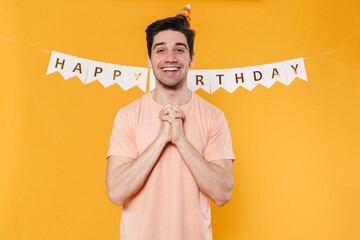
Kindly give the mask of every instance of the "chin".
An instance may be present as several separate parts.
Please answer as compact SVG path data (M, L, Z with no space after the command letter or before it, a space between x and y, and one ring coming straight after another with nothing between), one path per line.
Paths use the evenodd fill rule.
M159 83L164 87L168 89L174 89L174 90L179 88L182 84L182 81L174 82L158 81L158 83Z

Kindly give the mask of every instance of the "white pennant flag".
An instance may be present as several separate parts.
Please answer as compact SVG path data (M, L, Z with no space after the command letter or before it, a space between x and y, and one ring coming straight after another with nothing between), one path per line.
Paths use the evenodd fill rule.
M305 81L307 81L307 77L305 67L303 58L299 58L297 59L289 60L281 62L281 63L286 70L287 82L286 86L287 85L288 85L297 77L304 80Z
M192 91L195 91L200 88L204 90L209 93L210 93L210 75L209 70L189 70L188 73L187 80L187 84L188 88Z
M270 69L271 78L275 81L277 81L285 85L287 85L287 83L286 68L282 62L278 62L280 63L268 64L268 66L271 70Z
M143 68L127 66L124 66L124 78L118 83L125 91L135 86L137 86L144 92L146 92L147 78L148 72L148 68Z
M56 72L58 72L63 76L65 80L74 76L77 76L84 84L85 82L89 64L87 59L80 58L65 54L54 51L52 51L46 75Z
M226 73L226 70L224 69L220 69L216 70L206 70L209 72L210 78L210 85L211 93L213 93L221 87L223 87L229 82L229 78Z

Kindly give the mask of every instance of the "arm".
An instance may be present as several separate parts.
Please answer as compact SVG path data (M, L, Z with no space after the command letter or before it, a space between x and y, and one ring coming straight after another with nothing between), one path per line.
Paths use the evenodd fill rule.
M180 108L174 105L173 111L170 111L168 115L160 117L165 119L171 123L171 142L176 145L183 159L193 176L200 190L214 202L217 206L221 206L227 203L231 197L233 186L232 165L232 161L229 159L218 160L210 162L206 161L190 142L189 142L184 133L182 124L183 114Z
M117 205L121 205L128 199L133 196L142 188L165 146L170 140L170 125L167 121L162 121L159 133L157 137L137 159L135 159L114 155L109 157L107 166L106 183L109 200Z
M186 138L185 135L182 139L174 143L177 147L181 155L193 176L200 190L214 202L218 206L223 206L230 200L232 192L233 186L232 165L232 161L229 159L218 160L210 162L203 159L201 155Z

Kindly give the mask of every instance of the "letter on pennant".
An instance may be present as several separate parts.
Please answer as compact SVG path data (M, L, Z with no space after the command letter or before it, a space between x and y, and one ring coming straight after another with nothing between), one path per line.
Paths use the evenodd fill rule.
M277 75L278 75L279 78L281 78L281 76L277 69L275 68L273 68L272 76L272 80L276 74Z
M59 63L60 66L61 64L61 69L63 69L65 61L65 59L63 59L63 60L60 64L59 59L60 58L57 58L55 66L56 69Z
M222 76L224 76L224 74L218 74L215 76L217 76L219 81L219 85L223 84L222 83Z
M238 77L238 75L239 74L235 73L235 79L237 84L238 84L238 80L241 79L242 83L244 83L244 79L243 74L242 72L240 77Z
M100 67L96 67L95 70L94 77L96 77L98 73L102 73L103 69ZM98 72L98 70L99 70L99 71Z
M119 70L114 70L113 79L114 80L116 80L116 77L120 77L121 75L121 71Z
M201 82L201 85L204 85L203 81L201 80L203 80L203 76L201 75L196 75L196 85L200 85L197 83Z
M260 81L262 77L262 73L259 71L255 71L253 72L254 76L254 81ZM256 73L259 73L260 75L260 77L258 78L256 78Z
M76 70L78 70L80 74L82 74L81 63L77 63L77 64L73 70L74 73Z
M296 64L295 68L292 64L291 66L295 72L296 75L297 73L298 64Z
M138 80L141 75L141 73L138 74L134 73L136 79L135 80L137 83L138 81Z

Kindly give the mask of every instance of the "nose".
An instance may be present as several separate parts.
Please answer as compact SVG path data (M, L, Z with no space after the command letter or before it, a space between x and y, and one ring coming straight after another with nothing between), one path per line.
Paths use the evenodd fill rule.
M177 59L174 53L175 52L169 51L168 50L165 60L165 62L170 63L178 62L177 61Z

